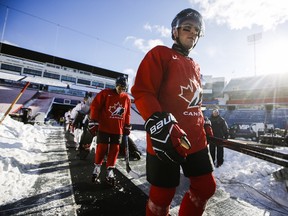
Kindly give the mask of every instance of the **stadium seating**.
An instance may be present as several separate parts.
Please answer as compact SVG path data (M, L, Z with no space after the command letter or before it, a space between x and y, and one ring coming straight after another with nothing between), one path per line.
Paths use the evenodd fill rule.
M228 125L229 126L230 126L234 123L243 123L248 124L255 123L264 122L268 124L273 124L275 128L278 128L285 129L287 123L288 115L288 109L275 109L270 111L264 110L254 110L250 109L244 110L245 109L234 110L233 111L227 110L219 110L222 117L224 117ZM212 110L206 110L205 109L204 114L207 118L211 116Z

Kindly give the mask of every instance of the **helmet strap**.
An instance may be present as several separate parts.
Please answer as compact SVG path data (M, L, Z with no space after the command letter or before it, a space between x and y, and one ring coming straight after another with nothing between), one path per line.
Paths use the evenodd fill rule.
M179 40L178 36L176 39L176 42L178 43L174 43L172 47L172 49L176 51L185 56L188 56L190 51L191 50L188 50L185 48L184 47Z

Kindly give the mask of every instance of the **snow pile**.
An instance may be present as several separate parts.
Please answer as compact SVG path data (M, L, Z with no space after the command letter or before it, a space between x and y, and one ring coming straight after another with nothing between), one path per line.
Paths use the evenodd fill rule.
M286 210L288 213L288 192L283 181L276 181L272 174L276 171L282 169L282 167L278 165L271 163L243 154L225 148L224 152L225 158L224 164L220 167L215 170L214 174L217 180L217 186L222 189L229 193L231 197L236 197L240 198L244 200L249 200L253 203L257 204L270 202L276 206L277 206L277 203L287 206ZM284 153L288 153L287 148L279 148L279 150Z
M0 205L23 198L33 191L33 186L38 177L37 171L33 172L39 166L38 162L43 157L41 153L46 150L45 140L49 131L41 129L41 127L23 123L13 120L8 115L0 126L0 190L1 192ZM0 114L1 119L4 114Z

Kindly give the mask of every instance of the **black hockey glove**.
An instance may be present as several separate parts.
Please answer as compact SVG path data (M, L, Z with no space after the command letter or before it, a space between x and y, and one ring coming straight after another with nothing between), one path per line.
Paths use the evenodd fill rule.
M99 125L99 123L97 121L89 119L88 124L88 130L91 134L92 136L96 136L98 131Z
M187 155L186 150L191 148L190 143L186 137L186 133L181 129L180 129L174 116L170 113L162 112L155 112L145 123L145 129L150 136L152 142L152 146L155 152L159 159L163 161L176 163L180 163L184 161Z
M131 131L132 127L130 124L125 124L124 126L124 130L123 131L124 135L129 135Z

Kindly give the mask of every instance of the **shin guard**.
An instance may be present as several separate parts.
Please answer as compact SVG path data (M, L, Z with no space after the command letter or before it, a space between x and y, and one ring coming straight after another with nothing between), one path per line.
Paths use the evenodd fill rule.
M115 166L118 155L119 154L120 146L119 144L110 144L110 146L108 154L106 166L108 167L112 166L110 167L114 167Z
M98 143L96 147L95 158L95 164L102 164L103 161L106 154L108 148L108 144L103 144L99 143L99 145Z
M169 210L170 204L174 196L176 189L177 188L165 188L157 187L152 185L150 189L149 198L149 199L146 206L146 216L166 216L169 214Z
M189 190L184 196L181 203L179 211L179 216L184 216L188 215L201 216L205 210L206 204L210 197L212 197L215 192L216 188L216 183L212 173L210 173L205 175L196 177L190 177L190 186Z

